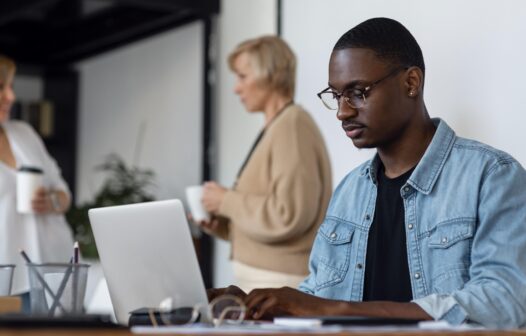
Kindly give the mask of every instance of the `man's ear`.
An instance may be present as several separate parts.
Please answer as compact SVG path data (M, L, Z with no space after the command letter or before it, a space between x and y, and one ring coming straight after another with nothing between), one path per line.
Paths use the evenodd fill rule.
M416 97L421 94L423 85L424 76L422 71L419 67L413 66L407 69L405 73L405 80L404 84L406 88L408 97Z

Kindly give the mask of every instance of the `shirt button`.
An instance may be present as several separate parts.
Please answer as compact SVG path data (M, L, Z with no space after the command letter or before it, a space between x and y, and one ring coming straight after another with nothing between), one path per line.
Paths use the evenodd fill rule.
M414 274L414 277L417 279L421 278L420 277L420 272L419 274L418 272Z
M330 234L330 238L332 239L335 239L337 236L338 235L334 232Z
M444 244L447 243L448 240L447 237L443 237L441 241L443 245Z
M406 186L405 188L404 186L404 190L403 188L404 192L409 192L410 188Z
M365 218L368 222L370 219L370 215L368 214L366 214Z
M413 224L408 224L408 227L411 231L413 228Z
M359 269L362 269L363 267L364 266L360 263L359 263L355 266Z

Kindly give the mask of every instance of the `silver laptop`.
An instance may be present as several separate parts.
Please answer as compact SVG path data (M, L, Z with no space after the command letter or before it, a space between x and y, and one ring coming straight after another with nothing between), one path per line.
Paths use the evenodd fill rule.
M90 209L89 216L104 273L117 320L122 324L127 325L130 311L144 307L158 307L163 300L171 297L174 307L204 305L209 304L183 206L178 199L129 205Z

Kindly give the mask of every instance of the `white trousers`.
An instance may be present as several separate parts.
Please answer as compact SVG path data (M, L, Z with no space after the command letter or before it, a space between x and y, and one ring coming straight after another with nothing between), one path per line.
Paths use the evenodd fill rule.
M236 283L237 286L247 293L257 288L277 288L285 286L296 288L304 280L306 276L277 272L253 267L237 261L233 261L233 271Z

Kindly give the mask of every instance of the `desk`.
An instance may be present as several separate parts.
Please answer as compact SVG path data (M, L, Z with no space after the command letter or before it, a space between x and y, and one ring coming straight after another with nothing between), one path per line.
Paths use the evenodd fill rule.
M132 333L126 329L0 329L0 336L64 336L68 335L81 336L95 335L96 336L125 336L138 335ZM342 336L357 336L361 335L368 336L409 336L422 335L461 336L526 336L526 330L508 331L477 331L455 332L416 330L411 332L388 332L360 333L358 332L354 333L350 332L346 333L332 333L327 335ZM294 334L267 334L272 336L289 335L298 335L298 333ZM266 334L251 334L249 336L263 336ZM318 334L306 334L310 336L317 336ZM233 334L237 336L244 336L241 334ZM221 335L219 334L212 334L215 336ZM234 335L232 334L223 334L226 335ZM319 334L321 336L326 334Z

